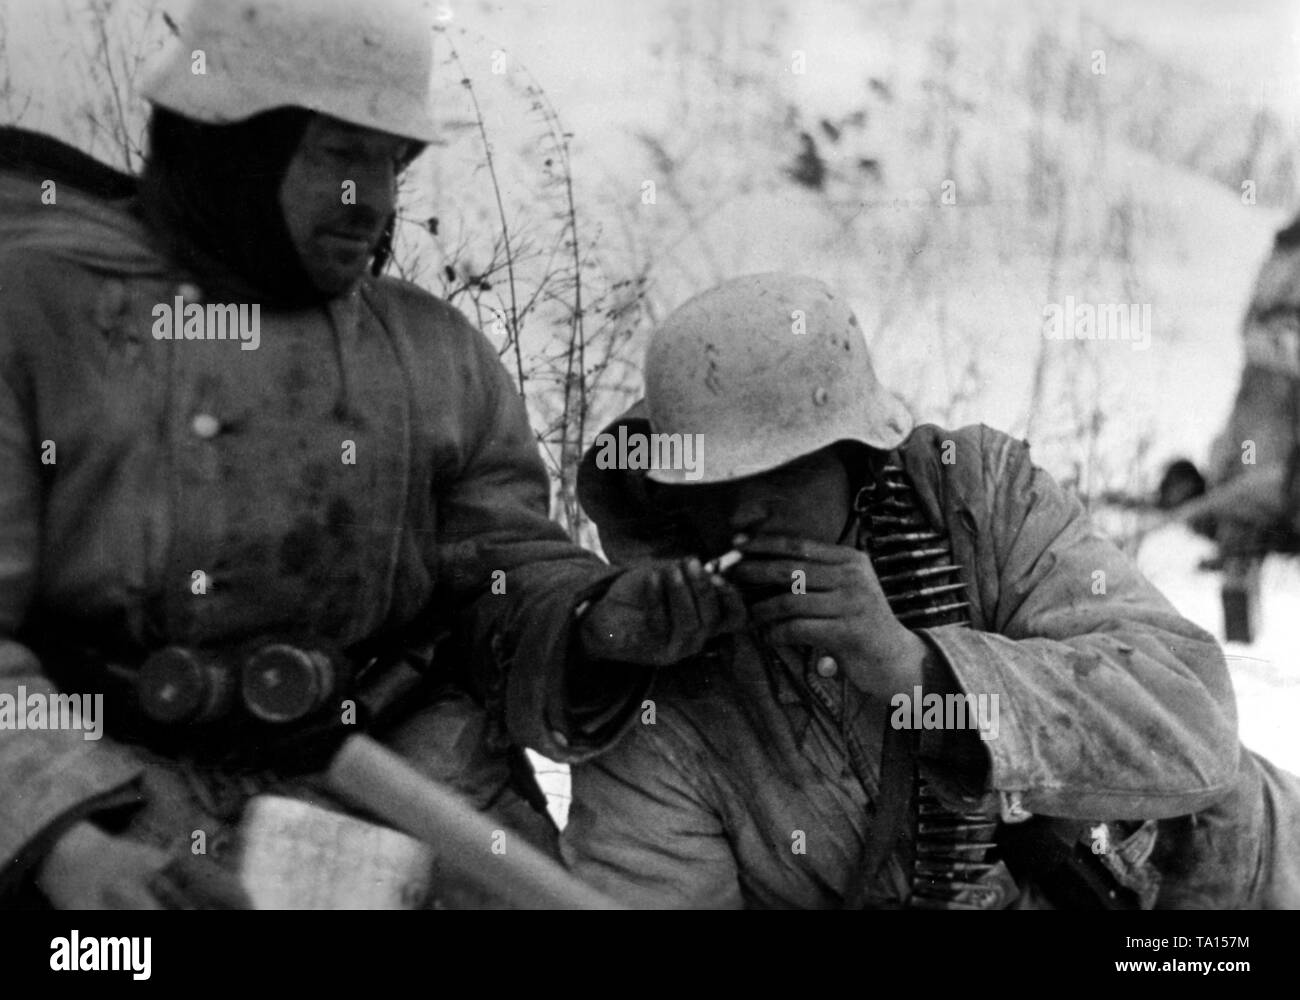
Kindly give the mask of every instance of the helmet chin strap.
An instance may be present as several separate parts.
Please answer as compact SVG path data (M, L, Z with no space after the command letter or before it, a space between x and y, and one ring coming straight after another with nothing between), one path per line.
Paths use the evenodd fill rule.
M875 489L874 481L870 484L854 489L850 487L852 494L850 508L838 538L836 544L841 545L848 543L856 545L856 540L860 532L863 519L866 515Z
M880 462L873 455L865 467L866 484L855 486L855 480L861 481L855 470L847 462L845 466L849 476L849 493L850 499L849 510L836 543L840 545L852 544L856 547L863 520L866 516L876 491Z

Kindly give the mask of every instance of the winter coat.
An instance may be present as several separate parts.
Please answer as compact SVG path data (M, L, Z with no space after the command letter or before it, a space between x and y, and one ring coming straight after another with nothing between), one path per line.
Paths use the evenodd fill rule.
M919 765L950 809L1018 820L1033 814L1083 821L1123 821L1128 838L1109 844L1108 862L1120 882L1161 907L1300 907L1300 782L1238 745L1234 698L1223 654L1212 637L1183 618L1092 525L1076 499L1030 462L1027 445L984 426L950 431L925 424L894 453L916 488L927 522L950 536L954 560L963 569L974 627L941 626L920 633L967 693L999 696L997 736L984 742L971 733L924 732ZM810 658L760 656L759 638L744 633L709 656L661 672L640 719L612 751L573 769L573 801L561 848L578 876L633 904L674 907L836 907L862 895L854 882L879 796L881 746L891 707L862 695L843 676L819 677ZM582 494L609 557L618 564L673 554L672 534L646 504L639 473L598 470L586 463ZM864 895L876 905L894 905L910 891L899 849ZM851 739L873 759L864 781L848 765ZM1030 885L1022 885L1021 905L1043 905ZM648 430L635 411L624 418Z
M457 626L468 650L468 669L392 739L422 768L458 787L480 805L502 804L512 775L506 747L526 743L559 760L576 759L602 748L628 715L587 728L567 713L561 694L573 609L609 578L612 569L574 545L548 516L549 482L521 399L489 342L453 308L402 280L368 277L324 308L289 312L261 309L258 348L234 340L156 339L157 305L203 302L203 276L184 272L158 252L154 238L121 203L100 201L60 183L55 205L43 205L38 178L0 172L0 695L49 695L55 686L35 651L40 636L57 636L91 648L142 653L172 643L216 647L262 635L308 632L342 648L400 625ZM202 773L115 737L110 717L107 736L89 741L79 731L0 730L0 874L12 889L59 831L78 818L124 806L148 840L173 845L218 812L233 821L249 791L293 783L294 775L239 779ZM98 689L100 662L82 664L84 693ZM176 804L187 781L198 819Z
M1227 552L1256 549L1290 551L1300 545L1300 424L1300 217L1278 233L1271 253L1260 270L1242 326L1244 363L1239 388L1226 424L1212 448L1207 478L1212 489L1257 470L1277 469L1279 480L1239 500L1223 489L1224 503L1214 505L1214 512L1223 527L1217 538Z

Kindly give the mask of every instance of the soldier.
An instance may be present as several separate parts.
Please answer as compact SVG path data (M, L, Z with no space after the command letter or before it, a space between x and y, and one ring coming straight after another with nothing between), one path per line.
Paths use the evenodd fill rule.
M1299 216L1276 235L1273 250L1259 273L1242 327L1244 362L1240 385L1224 429L1212 445L1208 472L1205 477L1185 458L1168 465L1159 488L1157 507L1173 511L1195 530L1218 542L1218 557L1212 563L1223 570L1222 593L1226 639L1248 643L1255 640L1260 565L1267 554L1300 554L1300 220Z
M1300 548L1300 385L1300 216L1276 234L1272 253L1260 271L1242 327L1244 362L1241 381L1227 425L1214 445L1211 460L1211 489L1251 471L1252 466L1277 470L1277 486L1259 502L1267 514L1253 511L1245 523L1237 523L1234 532L1252 534L1254 539L1228 538L1229 548L1259 551L1294 551ZM1219 513L1224 522L1233 523L1231 508Z
M859 324L843 302L816 280L771 274L734 279L685 303L653 334L645 359L646 399L621 419L622 435L698 435L703 467L687 478L680 469L615 470L588 453L579 493L614 563L693 556L706 561L747 608L747 626L715 638L701 654L660 673L637 726L609 753L575 767L565 856L579 876L629 903L654 906L1006 908L1011 907L1272 907L1300 905L1300 781L1239 746L1232 690L1222 653L1210 636L1183 618L1088 521L1079 503L1030 462L1026 445L987 427L914 426L902 404L876 381Z
M146 169L137 182L46 138L7 129L0 172L0 792L0 898L76 908L246 905L229 844L251 796L270 791L333 806L318 775L340 733L369 726L428 775L448 782L515 831L554 853L557 835L519 744L570 760L599 751L634 716L649 670L624 662L624 653L652 665L695 652L722 618L716 587L672 564L621 574L571 543L547 515L549 485L522 402L489 342L452 308L409 283L377 275L400 172L436 134L431 108L432 27L411 3L204 0L196 5L143 93L153 104ZM49 726L48 705L102 706L101 729ZM465 654L431 656L431 642L454 624ZM580 604L587 630L570 627Z

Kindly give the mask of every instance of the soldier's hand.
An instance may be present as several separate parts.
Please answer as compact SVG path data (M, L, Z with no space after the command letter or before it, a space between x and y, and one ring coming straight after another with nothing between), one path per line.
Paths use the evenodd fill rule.
M183 855L177 858L153 847L108 834L87 822L75 824L56 842L37 874L37 885L54 907L61 909L251 909L251 903L236 878L207 857Z
M588 657L654 665L669 665L699 652L712 637L743 629L747 623L744 605L738 591L720 576L710 576L696 558L677 561L663 561L632 567L619 576L605 594L588 608L581 621L580 637Z
M773 645L814 647L821 654L831 656L860 689L885 698L921 682L921 667L926 651L925 643L894 617L868 555L850 547L782 536L758 536L739 546L745 558L730 572L730 579L745 593L760 595L748 607L752 621Z

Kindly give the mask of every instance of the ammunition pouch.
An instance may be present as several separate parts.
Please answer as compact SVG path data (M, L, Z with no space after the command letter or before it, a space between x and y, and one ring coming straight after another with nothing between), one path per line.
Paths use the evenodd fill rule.
M106 732L119 741L145 745L158 752L236 769L290 766L297 770L322 766L348 734L380 730L429 691L437 642L371 642L346 651L314 638L277 637L221 648L169 645L141 657L115 656L62 643L33 642L50 676L65 690L103 690Z

